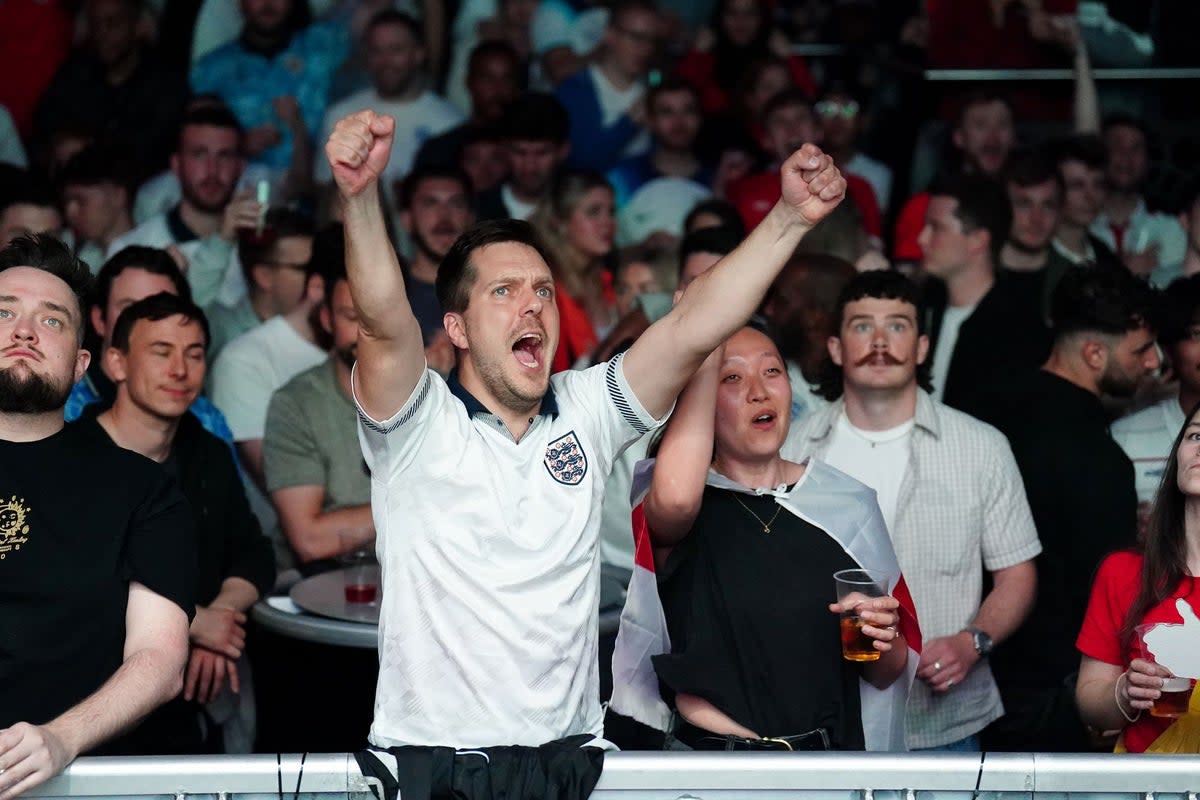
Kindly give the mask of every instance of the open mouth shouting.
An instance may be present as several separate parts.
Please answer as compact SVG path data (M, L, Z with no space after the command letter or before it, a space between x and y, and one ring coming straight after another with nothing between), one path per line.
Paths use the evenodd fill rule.
M512 349L517 361L524 367L530 370L538 370L544 362L543 357L543 337L541 333L531 331L520 336L512 345Z
M774 427L777 419L777 414L773 411L769 410L761 413L754 417L751 421L752 427L758 430L769 430Z

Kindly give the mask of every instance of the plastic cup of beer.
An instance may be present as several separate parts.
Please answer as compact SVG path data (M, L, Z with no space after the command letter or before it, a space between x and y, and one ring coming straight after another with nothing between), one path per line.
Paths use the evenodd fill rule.
M359 544L348 544L352 541L361 541L354 531L338 531L339 538L348 543L346 548L338 559L344 579L344 599L349 604L368 604L376 602L379 589L374 555L369 545Z
M1155 700L1150 710L1151 716L1163 718L1177 718L1188 713L1192 695L1196 682L1194 678L1172 676L1164 679L1160 697ZM1146 624L1135 627L1140 654L1143 659L1157 663L1154 655L1143 637L1157 625Z
M840 626L843 659L856 662L878 661L882 653L873 646L875 640L863 633L862 629L866 622L859 616L856 606L872 598L886 596L889 584L889 576L882 571L866 569L850 569L834 572L834 577L838 604L851 607L841 611Z

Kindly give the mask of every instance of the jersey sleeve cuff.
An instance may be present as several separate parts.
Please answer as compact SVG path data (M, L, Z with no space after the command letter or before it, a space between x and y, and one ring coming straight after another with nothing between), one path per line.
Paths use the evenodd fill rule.
M611 358L606 369L605 380L609 397L625 423L640 436L657 427L670 416L670 411L660 419L655 419L640 403L625 377L623 367L623 353Z
M354 376L357 364L352 368L351 381L351 393L360 421L366 430L383 435L391 433L410 421L420 410L428 398L431 384L430 372L427 366L423 371L421 377L407 400L401 408L391 416L383 420L376 420L364 410L357 396L356 383Z

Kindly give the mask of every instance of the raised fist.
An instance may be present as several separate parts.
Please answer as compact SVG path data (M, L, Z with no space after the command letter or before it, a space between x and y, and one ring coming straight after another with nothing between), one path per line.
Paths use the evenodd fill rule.
M781 168L782 202L803 224L814 226L826 217L845 198L846 182L830 157L813 144L805 144L788 158Z
M326 155L330 163L335 181L343 197L355 197L367 189L376 186L388 162L394 136L395 122L393 118L364 109L337 122L325 148Z

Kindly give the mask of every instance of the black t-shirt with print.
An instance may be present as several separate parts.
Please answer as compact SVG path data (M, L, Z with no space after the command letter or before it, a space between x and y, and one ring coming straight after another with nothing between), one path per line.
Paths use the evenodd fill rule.
M48 439L26 443L0 441L0 729L20 721L43 725L96 691L122 665L129 584L133 580L179 605L193 617L196 557L193 516L173 481L153 461L114 445L93 420L68 426ZM93 752L121 752L120 742Z

